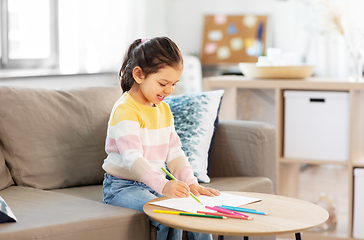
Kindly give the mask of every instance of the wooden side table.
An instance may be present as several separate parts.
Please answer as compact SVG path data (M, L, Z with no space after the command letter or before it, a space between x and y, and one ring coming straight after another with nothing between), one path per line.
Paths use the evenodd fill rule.
M241 192L227 192L227 193L262 199L261 201L244 206L271 214L267 216L254 214L246 214L253 217L253 220L244 220L229 218L224 220L220 219L204 218L168 214L154 213L153 209L164 210L169 210L166 208L157 206L146 203L143 208L144 212L152 219L164 225L175 228L193 232L210 233L215 235L219 235L219 239L223 239L223 236L244 236L244 239L248 239L248 236L257 236L278 235L295 233L296 239L300 240L301 236L300 232L317 226L325 222L329 216L328 212L324 208L309 202L293 198L269 194ZM166 196L149 201L158 201L166 199Z

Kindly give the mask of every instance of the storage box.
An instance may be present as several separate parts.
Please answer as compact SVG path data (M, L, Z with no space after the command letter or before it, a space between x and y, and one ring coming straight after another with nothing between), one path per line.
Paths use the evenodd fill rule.
M284 93L285 102L284 131L284 157L288 158L320 160L341 161L347 161L349 158L349 113L350 109L349 96L349 92L317 91L300 91L286 90Z
M354 170L354 197L353 218L353 237L356 238L360 239L364 239L364 204L363 206L364 200L364 169L362 168L357 168L355 169Z

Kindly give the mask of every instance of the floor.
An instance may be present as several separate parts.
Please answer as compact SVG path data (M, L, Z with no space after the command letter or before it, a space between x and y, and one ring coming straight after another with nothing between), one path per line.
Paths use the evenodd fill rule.
M311 202L317 202L321 195L326 195L323 199L330 200L326 202L332 202L335 210L337 221L336 230L330 230L333 231L338 231L346 235L348 220L348 182L349 182L347 168L343 166L323 165L319 166L307 165L301 165L300 184L299 186L300 190L299 198ZM285 236L284 239L294 239L294 235L290 236ZM326 203L324 200L322 207ZM277 239L283 239L278 236Z

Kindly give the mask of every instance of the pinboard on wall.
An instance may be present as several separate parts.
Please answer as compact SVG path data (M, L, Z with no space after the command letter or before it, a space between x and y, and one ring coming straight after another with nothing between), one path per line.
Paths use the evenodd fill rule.
M236 64L240 62L257 62L258 56L262 56L266 48L266 43L268 16L264 15L253 15L204 15L204 24L203 41L200 58L202 65Z

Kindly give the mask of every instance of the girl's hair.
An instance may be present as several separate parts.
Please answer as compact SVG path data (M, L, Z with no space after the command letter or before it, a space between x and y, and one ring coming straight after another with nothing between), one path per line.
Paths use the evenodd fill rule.
M135 81L132 74L135 67L139 66L142 70L146 78L150 74L157 73L160 69L168 66L176 68L181 64L183 64L183 60L182 55L178 47L172 40L167 37L157 37L150 39L145 40L139 39L135 40L130 46L124 57L123 63L119 72L119 76L121 83L121 87L124 92L130 90L133 85Z

